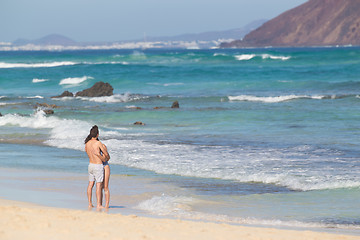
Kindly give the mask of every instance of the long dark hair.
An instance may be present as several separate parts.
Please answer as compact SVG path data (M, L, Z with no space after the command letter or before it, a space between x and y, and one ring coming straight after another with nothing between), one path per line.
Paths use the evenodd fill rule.
M91 128L90 133L87 137L84 142L85 142L85 144L90 140L93 138L96 138L99 133L98 127L99 126L95 125Z

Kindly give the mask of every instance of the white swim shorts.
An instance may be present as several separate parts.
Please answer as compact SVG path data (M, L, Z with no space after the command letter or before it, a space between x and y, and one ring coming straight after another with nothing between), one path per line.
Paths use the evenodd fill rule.
M104 172L104 168L103 164L97 164L89 163L88 169L89 177L89 181L103 182Z

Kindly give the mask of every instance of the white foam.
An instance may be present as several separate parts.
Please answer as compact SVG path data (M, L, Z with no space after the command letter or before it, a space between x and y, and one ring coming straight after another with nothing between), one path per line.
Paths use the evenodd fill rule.
M213 56L227 56L227 54L223 53L214 53Z
M236 60L243 61L251 60L252 59L256 57L261 57L263 59L282 60L284 61L292 58L289 56L281 56L266 54L242 54L240 55L235 55Z
M193 177L222 179L243 182L255 182L282 186L292 189L305 191L312 190L346 188L360 188L359 170L355 168L349 169L347 165L337 167L336 173L327 167L313 167L314 163L326 161L335 162L341 161L336 154L329 152L325 149L319 154L308 147L300 147L293 149L289 149L241 147L236 148L224 146L203 146L183 144L163 144L142 140L144 135L152 135L152 132L128 133L125 128L113 129L100 131L112 157L111 163L152 171L161 174L170 174ZM39 110L31 116L22 116L11 114L7 114L0 118L0 126L13 125L25 128L44 129L49 129L49 138L45 143L51 146L84 151L83 142L93 124L84 121L68 119L61 119L55 116L46 116L43 111ZM308 162L309 164L298 164L297 161Z
M131 63L124 61L121 62L117 61L113 61L109 62L83 62L83 64L93 65L97 65L110 64L117 65L115 64L124 65L128 65Z
M333 172L327 173L324 169L320 169L321 173L320 175L317 169L312 169L311 166L302 168L289 166L288 159L292 157L296 151L300 158L306 157L308 162L317 162L317 155L309 155L308 150L297 150L287 152L282 149L266 149L262 150L244 149L240 149L236 150L221 146L202 149L202 147L198 146L179 144L156 144L139 140L125 140L111 139L106 142L114 152L114 156L121 156L121 159L113 158L113 163L152 171L162 174L170 174L193 177L208 178L213 178L243 182L254 182L279 185L292 189L305 191L309 190L360 187L360 181L356 174L351 175L345 168L342 174L338 168L339 175L332 176Z
M38 95L34 96L25 97L25 98L30 99L42 99L45 97Z
M83 150L83 142L88 133L88 131L92 125L84 121L74 120L60 119L54 116L47 117L45 113L39 108L33 115L29 116L21 116L14 114L7 114L0 118L0 126L13 125L18 126L23 128L44 129L50 129L50 136L48 141L47 139L47 144L53 146L61 148L68 148L78 150Z
M116 94L111 96L95 97L75 97L78 99L85 101L95 102L110 103L129 102L134 101L145 98L149 98L146 96L131 95L130 93L126 93L124 94Z
M49 80L50 79L39 79L35 78L31 81L34 83L36 83L45 82Z
M63 61L61 62L57 62L39 63L12 63L0 62L0 68L37 68L54 67L64 66L71 65L75 65L79 63L68 61Z
M236 59L240 61L249 60L255 57L257 55L253 54L243 54L241 55L236 55L234 56Z
M228 96L228 99L231 101L247 101L256 102L275 103L282 102L291 100L300 99L322 99L326 96L319 96L299 95L288 95L272 97L262 97L247 95L241 95L237 96Z
M76 85L81 83L89 79L93 79L93 77L88 76L84 76L82 77L66 78L61 80L59 83L59 85Z
M338 224L315 222L303 222L294 220L292 221L285 221L277 219L261 219L250 217L242 218L244 217L233 217L223 214L216 214L193 211L191 205L199 200L183 196L170 196L163 194L160 196L155 196L138 204L135 208L152 213L153 214L161 216L169 216L179 218L195 220L218 222L223 222L235 224L245 224L269 226L293 227L306 228L329 228L352 229L360 229L360 226L343 224Z
M263 54L261 55L262 59L268 59L281 60L286 61L284 60L288 60L292 57L288 56L278 56L267 54Z
M193 199L189 197L179 196L170 196L163 194L160 196L155 196L150 199L144 201L137 205L135 208L153 213L157 214L158 215L172 215L177 214L180 212L187 211L191 209L190 205L193 200Z

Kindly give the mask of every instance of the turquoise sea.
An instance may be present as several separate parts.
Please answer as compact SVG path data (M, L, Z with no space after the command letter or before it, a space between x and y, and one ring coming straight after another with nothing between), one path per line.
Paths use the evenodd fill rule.
M180 190L146 195L130 207L155 215L246 224L316 228L360 229L360 57L360 47L339 48L291 48L188 50L141 50L25 51L0 52L0 128L0 148L7 157L0 158L0 167L71 173L86 173L87 159L83 151L83 142L93 124L100 127L100 138L110 150L112 174L136 175L160 184L171 184ZM66 90L76 92L90 87L97 81L109 82L114 88L114 95L109 97L51 99ZM46 116L42 107L36 107L37 103L56 104L55 114ZM179 102L180 109L169 108L175 100ZM144 122L145 126L133 125L137 121ZM116 195L115 181L112 193Z

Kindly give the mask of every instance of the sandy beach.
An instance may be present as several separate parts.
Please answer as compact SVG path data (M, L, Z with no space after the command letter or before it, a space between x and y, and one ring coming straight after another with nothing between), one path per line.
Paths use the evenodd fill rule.
M248 227L223 224L187 221L172 219L162 219L142 217L134 215L108 214L105 212L63 209L46 207L20 202L0 199L0 239L4 240L23 239L75 239L79 240L86 239L129 239L133 240L142 239L154 239L158 240L165 239L243 239L255 240L260 239L295 239L305 239L309 240L314 239L337 239L360 239L360 236L350 236L316 232L306 231L282 230L277 229Z

